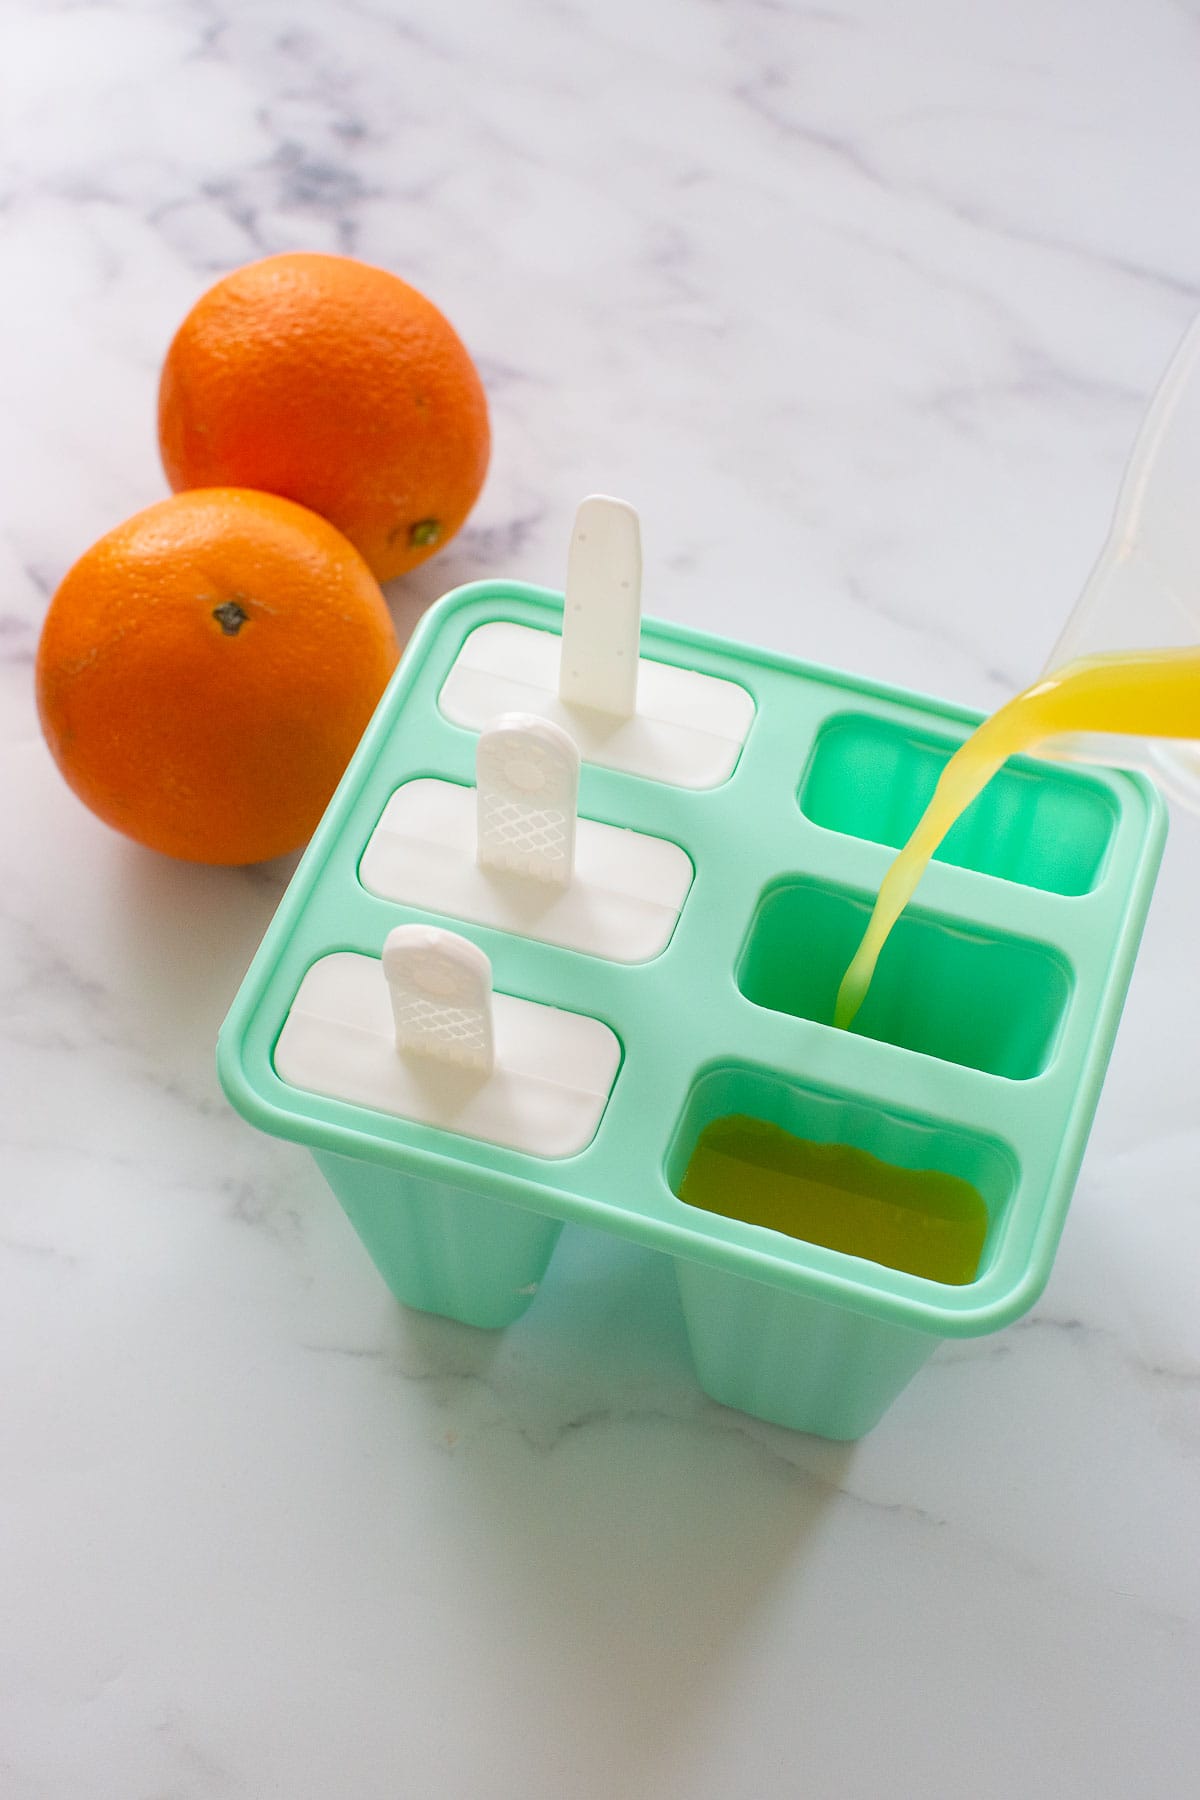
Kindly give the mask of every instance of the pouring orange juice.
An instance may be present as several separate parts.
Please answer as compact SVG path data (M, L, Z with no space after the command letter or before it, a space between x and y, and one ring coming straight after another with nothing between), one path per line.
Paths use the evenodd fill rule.
M833 1023L844 1030L854 1024L885 942L949 829L1011 756L1035 748L1149 765L1165 786L1200 806L1200 320L1196 321L1171 365L1139 436L1104 550L1043 677L985 720L947 762L926 811L885 875L868 926L838 990ZM949 1286L975 1279L989 1219L984 1198L968 1182L932 1169L901 1169L847 1145L806 1140L772 1123L732 1114L712 1120L700 1134L678 1192L688 1202Z
M1126 473L1108 540L1052 659L1052 670L985 721L947 763L928 807L883 881L869 925L838 991L834 1024L849 1028L863 1002L881 949L947 831L1010 755L1056 740L1076 740L1075 748L1095 749L1097 740L1124 739L1126 749L1114 759L1148 763L1165 784L1194 805L1200 803L1200 323L1197 319L1184 339L1147 414Z
M1011 755L1037 748L1147 765L1177 795L1200 806L1200 319L1185 338L1146 417L1121 491L1109 539L1043 677L986 719L948 761L925 812L884 878L866 932L840 984L833 1024L850 1028L866 996L883 945L948 831ZM847 1146L813 1143L748 1117L718 1118L701 1135L679 1192L689 1201L946 1284L973 1280L988 1220L984 1201L970 1185L930 1170L899 1170Z
M885 876L867 930L838 991L834 1021L837 1027L849 1028L862 1004L882 948L949 828L1010 756L1061 734L1115 733L1143 738L1200 739L1200 648L1095 655L1072 662L1015 697L982 724L948 761L925 813Z

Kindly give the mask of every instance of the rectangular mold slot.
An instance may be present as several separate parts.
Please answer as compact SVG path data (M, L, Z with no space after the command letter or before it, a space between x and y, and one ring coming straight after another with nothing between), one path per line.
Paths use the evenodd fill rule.
M969 1183L983 1200L987 1213L986 1232L974 1280L982 1276L993 1261L1017 1182L1017 1162L1004 1144L920 1114L889 1110L860 1096L800 1084L774 1071L733 1062L708 1069L694 1081L667 1151L666 1178L678 1197L701 1135L717 1121L738 1117L759 1121L817 1145L834 1145L865 1153L896 1173L898 1202L904 1205L910 1172L933 1172ZM749 1177L743 1189L710 1209L755 1224L760 1194ZM922 1238L924 1219L914 1211L912 1239L919 1261L930 1253ZM843 1250L836 1224L832 1232L809 1240ZM891 1273L880 1259L878 1281L887 1286ZM852 1189L847 1194L848 1216L857 1199ZM737 1164L729 1164L732 1183L737 1181ZM803 1239L803 1232L793 1231L787 1234Z
M495 1062L486 1070L449 1057L397 1049L397 1026L388 980L380 958L354 951L334 951L318 958L305 972L274 1044L273 1065L280 1082L303 1092L472 1140L547 1159L579 1155L595 1137L620 1067L623 1048L615 1033L600 1019L494 990L488 994L486 1026L480 1023L481 1002L462 977L461 966L433 964L432 977L440 985L410 989L404 1005L444 1008L443 1030L450 1041L493 1036Z
M1115 805L1099 786L1049 765L1017 764L1006 765L955 824L937 852L937 860L1049 892L1075 897L1089 892L1099 880L1116 825ZM864 714L842 714L827 720L817 736L797 797L802 813L818 826L899 849L916 825L956 745L946 739Z
M749 689L736 681L644 655L639 658L636 711L623 719L562 700L558 691L562 642L560 632L496 618L475 628L465 639L441 689L437 703L444 718L465 730L480 731L503 712L528 712L562 726L574 738L584 761L687 789L701 790L719 786L733 773L754 720L756 703Z
M1034 1077L1048 1066L1073 987L1069 968L1056 951L1030 940L955 923L909 908L899 919L885 947L853 1032L1014 1081ZM831 1025L837 988L869 920L873 897L795 877L774 884L762 895L739 958L737 980L742 993L755 1005Z
M684 849L668 839L582 817L577 819L572 880L561 885L482 865L478 858L477 789L428 776L400 784L391 795L360 859L359 878L367 892L404 906L623 963L639 963L657 957L668 945L693 881L694 867Z

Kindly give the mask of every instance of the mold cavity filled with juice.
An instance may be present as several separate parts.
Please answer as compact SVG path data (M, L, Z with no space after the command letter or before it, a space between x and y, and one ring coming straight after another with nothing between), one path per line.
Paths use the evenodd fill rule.
M979 1191L963 1178L928 1169L916 1171L897 1166L853 1147L803 1139L775 1125L743 1114L714 1118L700 1133L678 1188L685 1203L950 1286L970 1283L977 1273L988 1227L988 1209Z

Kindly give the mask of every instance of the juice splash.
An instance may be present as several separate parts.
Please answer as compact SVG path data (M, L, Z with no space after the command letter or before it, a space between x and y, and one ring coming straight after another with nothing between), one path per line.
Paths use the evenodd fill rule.
M966 1180L933 1170L911 1171L844 1145L815 1143L750 1116L733 1115L713 1120L700 1135L679 1188L680 1197L689 1204L945 1284L962 1285L975 1278L987 1230L988 1212L980 1193Z
M848 1029L862 1005L884 944L947 832L1009 757L1057 735L1100 732L1159 738L1200 739L1200 647L1094 655L1073 661L1007 702L972 734L947 763L925 812L884 878L865 934L840 986L834 1013L834 1026Z

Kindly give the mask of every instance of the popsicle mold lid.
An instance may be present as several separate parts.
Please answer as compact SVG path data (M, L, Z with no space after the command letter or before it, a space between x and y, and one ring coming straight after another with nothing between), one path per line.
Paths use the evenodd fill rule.
M800 882L819 895L822 942L835 949L854 909L864 914L889 858L884 837L861 832L827 792L820 822L800 802L810 761L836 721L863 717L880 730L953 748L977 720L968 710L659 622L647 621L637 669L636 706L656 705L653 669L682 672L740 696L740 738L727 771L707 786L673 780L680 735L642 738L665 757L666 778L651 779L603 756L634 721L591 708L568 715L589 720L597 743L580 742L579 832L587 821L674 845L695 872L664 950L636 966L379 895L363 877L363 853L394 795L412 781L444 781L469 794L477 767L477 730L446 702L450 676L482 629L501 624L540 644L543 706L525 710L554 722L564 597L514 582L491 580L451 593L423 619L266 935L220 1038L219 1068L230 1099L261 1128L340 1154L611 1230L663 1251L937 1336L973 1335L1018 1317L1045 1284L1104 1071L1153 880L1166 819L1150 784L1122 772L1014 764L1011 781L1055 795L1057 831L1081 808L1093 843L1087 880L1056 891L941 860L932 867L912 921L932 945L964 945L974 959L998 956L998 981L1011 969L1062 971L1036 1052L998 1073L903 1044L904 1032L834 1033L822 1018L819 995L749 994L738 977L767 900L783 884ZM330 955L375 960L375 1005L388 1002L378 957L389 931L403 922L462 931L492 962L496 993L595 1020L616 1040L620 1062L594 1135L579 1152L555 1160L287 1085L275 1064L281 1030L309 972ZM705 1105L740 1092L788 1109L816 1132L869 1130L899 1160L933 1152L977 1164L995 1194L996 1226L979 1281L955 1291L684 1205L670 1182ZM945 1020L916 1021L944 1045Z

